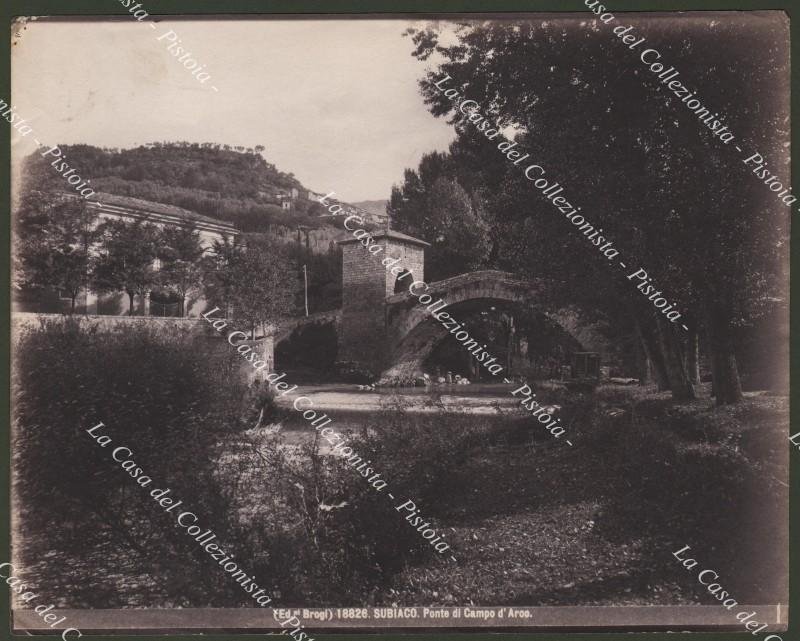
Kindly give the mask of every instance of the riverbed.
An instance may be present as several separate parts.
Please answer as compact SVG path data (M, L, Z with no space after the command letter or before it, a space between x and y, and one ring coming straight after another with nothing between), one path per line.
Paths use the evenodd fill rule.
M287 445L298 445L309 442L315 434L314 430L299 412L294 411L292 405L294 400L301 396L308 397L302 403L302 407L313 407L318 416L324 413L334 420L328 425L345 435L361 427L372 418L378 419L380 412L398 408L409 414L446 413L485 416L487 421L505 421L509 413L519 408L520 396L515 397L510 393L521 384L504 384L441 385L426 387L400 387L368 389L359 389L359 385L335 383L325 384L303 385L294 390L291 395L276 398L277 406L284 410L285 416L279 423L267 429L274 431L280 431ZM321 448L323 455L329 449L323 440Z
M496 414L498 406L504 409L509 409L519 404L519 400L510 394L520 385L503 384L439 385L435 387L407 387L377 388L373 390L365 390L351 384L319 384L298 387L291 396L277 398L279 407L291 408L293 399L299 396L307 396L315 408L330 412L364 413L378 411L400 405L408 413L421 413L444 410L474 414Z

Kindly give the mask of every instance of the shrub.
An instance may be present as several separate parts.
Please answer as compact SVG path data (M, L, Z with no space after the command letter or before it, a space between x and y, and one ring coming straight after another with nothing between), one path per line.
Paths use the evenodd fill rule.
M368 577L378 585L387 581L408 564L438 554L405 519L406 512L398 512L396 508L410 499L437 531L442 532L439 519L456 511L448 498L459 493L468 479L463 478L462 469L475 450L486 446L496 436L485 417L448 412L436 401L430 412L410 414L399 404L385 408L375 419L364 424L352 444L354 451L389 483L385 492L377 492L347 465L339 471L343 475L348 508L335 515L337 527L348 530L349 534L342 539L351 562L357 562L361 574ZM391 491L395 499L388 499L386 491Z
M742 602L768 602L784 595L785 539L780 528L786 517L787 486L779 480L785 461L783 421L786 417L778 403L762 400L724 408L708 407L708 401L683 404L660 398L629 405L627 414L613 417L595 407L591 421L593 428L581 442L603 466L596 475L613 486L601 493L614 498L606 504L597 525L597 532L614 541L641 537L657 542L646 553L657 559L687 543L702 551L705 567L729 568L726 584ZM683 570L669 558L668 568L675 568L675 575L683 577ZM762 544L771 537L777 541L772 547ZM710 597L703 589L698 595L703 601Z
M275 402L275 395L268 382L255 380L244 391L240 404L242 411L240 418L240 425L244 428L256 428L267 425L275 420L280 413Z
M150 575L137 589L147 594L143 599L166 599L178 604L228 604L243 600L227 578L187 536L149 495L154 488L167 488L200 518L200 522L234 544L239 534L227 506L227 495L213 475L220 442L241 421L241 404L248 392L237 376L236 354L214 353L207 338L146 326L99 330L72 321L44 324L21 334L16 352L13 385L16 494L22 514L20 534L32 563L49 550L83 570L91 568L92 580L85 576L69 588L71 603L103 607L119 605L112 573ZM126 446L152 483L142 487L110 456L116 446ZM102 431L114 440L108 447L100 447L85 430L103 421ZM39 581L57 594L60 574ZM70 534L53 538L47 535L54 521ZM93 544L112 551L109 555L93 554Z
M243 546L256 554L265 550L270 551L256 567L273 579L275 596L285 605L303 605L322 603L342 604L350 600L356 604L363 592L364 582L352 571L344 554L343 539L345 532L333 523L332 513L339 508L346 493L342 474L336 473L340 463L331 457L321 455L318 441L291 447L279 433L250 433L249 449L237 459L244 473L241 492L234 493L233 502L248 530Z
M298 447L289 447L279 435L263 436L252 444L262 465L254 476L256 485L249 487L250 503L241 509L250 513L253 536L248 545L255 549L262 545L276 552L270 568L286 605L329 604L344 605L373 603L394 575L408 565L436 553L395 508L406 500L413 500L433 526L450 507L445 496L459 484L459 469L473 449L487 442L486 422L478 417L446 415L442 412L410 415L397 406L384 410L348 440L348 445L390 484L385 491L376 491L361 475L339 457L321 455L318 441ZM386 495L391 490L394 501ZM260 497L255 505L252 496Z

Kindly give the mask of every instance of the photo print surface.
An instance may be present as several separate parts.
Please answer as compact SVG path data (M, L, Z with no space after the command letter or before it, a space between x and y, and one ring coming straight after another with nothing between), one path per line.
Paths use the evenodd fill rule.
M781 635L788 621L789 455L800 441L789 429L789 220L798 206L789 179L789 18L781 11L618 12L588 0L581 12L507 14L159 16L156 7L129 3L127 15L18 18L13 27L12 93L2 105L12 142L12 556L0 568L11 590L15 633L60 633L65 640L93 633L281 632L299 641L330 631L711 630Z

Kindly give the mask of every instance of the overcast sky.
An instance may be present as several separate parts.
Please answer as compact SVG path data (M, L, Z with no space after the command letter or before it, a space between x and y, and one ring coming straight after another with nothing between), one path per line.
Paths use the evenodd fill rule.
M246 20L159 22L154 30L148 18L141 22L128 18L115 22L30 22L16 43L12 60L12 104L35 130L24 138L11 129L15 162L35 149L34 137L47 144L87 144L123 148L154 141L179 140L266 147L265 157L282 171L291 172L306 186L320 192L336 191L344 200L387 199L392 184L401 182L404 167L415 167L424 152L445 149L454 136L451 126L429 114L418 92L417 80L424 75L426 64L411 57L412 42L401 34L411 24L404 20ZM171 29L211 76L203 86L166 49L168 39L156 40Z

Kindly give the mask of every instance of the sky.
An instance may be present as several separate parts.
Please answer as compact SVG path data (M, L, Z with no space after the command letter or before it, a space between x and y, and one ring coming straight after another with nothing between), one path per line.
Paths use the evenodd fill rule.
M410 56L413 43L401 34L411 23L405 20L268 20L140 21L127 17L113 21L92 22L29 21L16 39L12 55L12 106L34 131L25 137L11 128L13 162L36 150L34 139L49 145L85 143L98 146L126 148L154 141L212 142L246 147L265 146L264 157L281 171L292 172L307 187L323 194L333 191L345 201L389 198L391 185L401 183L405 167L415 168L424 152L446 149L455 134L445 120L431 116L422 101L417 82L429 65ZM203 85L166 48L175 38L211 76Z

